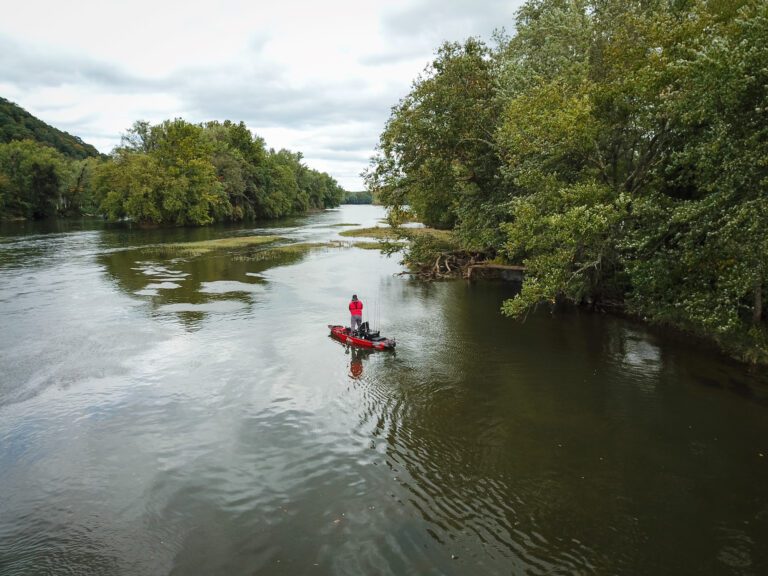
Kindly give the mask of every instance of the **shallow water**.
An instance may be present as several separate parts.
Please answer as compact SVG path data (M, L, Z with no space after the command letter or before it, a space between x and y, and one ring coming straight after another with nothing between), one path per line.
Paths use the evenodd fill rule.
M251 251L165 258L141 249L142 245L249 234L278 234L304 243L339 239L339 222L373 226L384 213L375 206L346 206L338 210L249 229L131 230L88 223L4 227L0 235L0 574L658 574L764 574L768 569L768 387L765 376L730 362L700 343L615 317L583 313L533 314L524 323L502 318L498 308L514 287L505 283L463 281L423 284L401 275L397 259L347 246L258 259ZM327 323L347 323L346 303L354 291L363 299L368 320L399 341L396 354L352 351L328 337Z

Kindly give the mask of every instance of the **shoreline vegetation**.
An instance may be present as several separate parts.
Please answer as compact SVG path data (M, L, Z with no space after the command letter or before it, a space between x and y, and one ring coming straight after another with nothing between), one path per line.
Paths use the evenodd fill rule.
M526 267L521 292L503 303L504 314L522 318L530 308L567 303L631 315L657 325L674 327L713 341L732 356L754 364L768 364L768 327L764 302L768 276L768 48L768 4L757 0L725 2L653 0L649 2L529 0L518 11L513 36L498 32L489 45L476 38L444 43L408 93L393 107L365 176L366 186L388 210L391 225L413 218L429 227L453 232L451 247L428 236L410 238L404 261L416 269L446 272L441 255Z
M385 254L403 252L404 256L402 263L409 267L410 272L425 280L445 279L463 276L463 272L468 265L479 264L479 255L469 254L461 249L452 232L433 228L410 228L397 226L379 226L341 231L339 235L344 237L376 239L376 242L362 242L360 247L373 249L374 245Z
M113 222L127 220L144 226L200 226L218 222L233 222L280 218L338 206L348 193L329 175L306 167L301 152L268 149L264 140L252 134L242 122L211 122L193 124L179 118L154 125L141 121L136 122L122 138L122 142L109 156L87 155L91 149L78 140L58 150L49 140L37 141L29 137L49 138L39 125L44 125L16 106L7 117L36 120L35 133L12 121L0 126L0 219L36 219L96 215Z
M707 1L529 0L518 10L513 35L498 31L489 44L476 38L444 43L408 93L393 108L364 177L367 193L347 193L328 175L305 167L301 153L270 149L241 122L193 124L177 118L154 125L137 121L109 156L94 155L84 142L48 132L14 109L15 124L0 126L0 218L39 218L88 214L143 224L180 226L274 218L337 206L342 202L376 202L387 208L390 231L343 231L344 236L375 239L385 253L403 252L403 262L424 278L454 277L476 265L511 266L525 269L521 292L501 305L503 314L520 318L533 308L565 303L618 312L707 338L741 361L768 365L768 316L764 302L768 285L768 43L768 4L759 0ZM422 222L426 229L401 226L408 221ZM358 246L371 248L375 242L360 240Z

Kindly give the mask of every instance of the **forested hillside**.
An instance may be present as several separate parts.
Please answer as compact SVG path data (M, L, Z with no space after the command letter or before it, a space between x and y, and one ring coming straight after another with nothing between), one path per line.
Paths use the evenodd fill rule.
M99 157L99 151L91 145L84 142L78 137L59 130L43 122L12 102L0 97L0 143L7 143L12 141L31 140L51 146L69 158L82 159L89 157Z
M459 248L528 267L521 294L503 304L505 313L517 316L542 303L568 301L597 307L627 310L655 322L672 324L713 338L742 358L768 362L768 338L763 301L768 269L768 2L753 0L529 0L519 11L513 36L498 34L491 46L475 38L440 46L435 59L395 108L382 134L377 155L366 174L366 183L394 213L410 211L427 224L453 230Z

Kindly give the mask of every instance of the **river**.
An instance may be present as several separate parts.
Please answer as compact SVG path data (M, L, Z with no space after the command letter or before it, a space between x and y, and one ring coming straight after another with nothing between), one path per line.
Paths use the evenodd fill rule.
M541 311L520 322L500 316L500 303L513 295L514 285L491 281L422 283L402 274L398 258L346 245L296 253L168 255L141 248L153 244L255 234L276 234L300 243L339 240L340 224L375 225L384 214L377 206L346 207L255 228L139 230L93 224L5 225L0 240L0 574L290 574L336 575L541 574L768 574L768 382L765 375L727 360L711 348L684 336L608 315ZM328 337L327 323L348 323L347 303L354 292L363 300L368 320L398 342L396 353L352 351Z

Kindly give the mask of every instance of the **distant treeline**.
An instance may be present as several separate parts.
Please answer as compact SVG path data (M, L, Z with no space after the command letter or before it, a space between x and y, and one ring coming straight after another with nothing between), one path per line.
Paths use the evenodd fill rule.
M341 204L373 204L374 202L373 194L367 191L347 191Z
M768 4L764 0L530 0L518 11L514 37L498 34L490 46L474 38L441 46L433 62L394 109L380 138L379 151L366 175L366 184L394 214L408 209L428 225L452 230L464 250L528 267L521 294L505 303L504 312L517 316L540 304L562 301L626 310L655 322L675 325L711 337L744 358L768 363L768 334L764 302L768 271Z
M205 225L214 222L277 217L340 205L345 192L331 176L304 166L301 153L267 149L264 141L251 133L244 124L227 121L194 124L176 118L154 125L137 121L109 157L71 158L52 147L30 139L0 144L0 217L42 218L53 216L102 215L111 220L129 219L137 223L179 225Z

